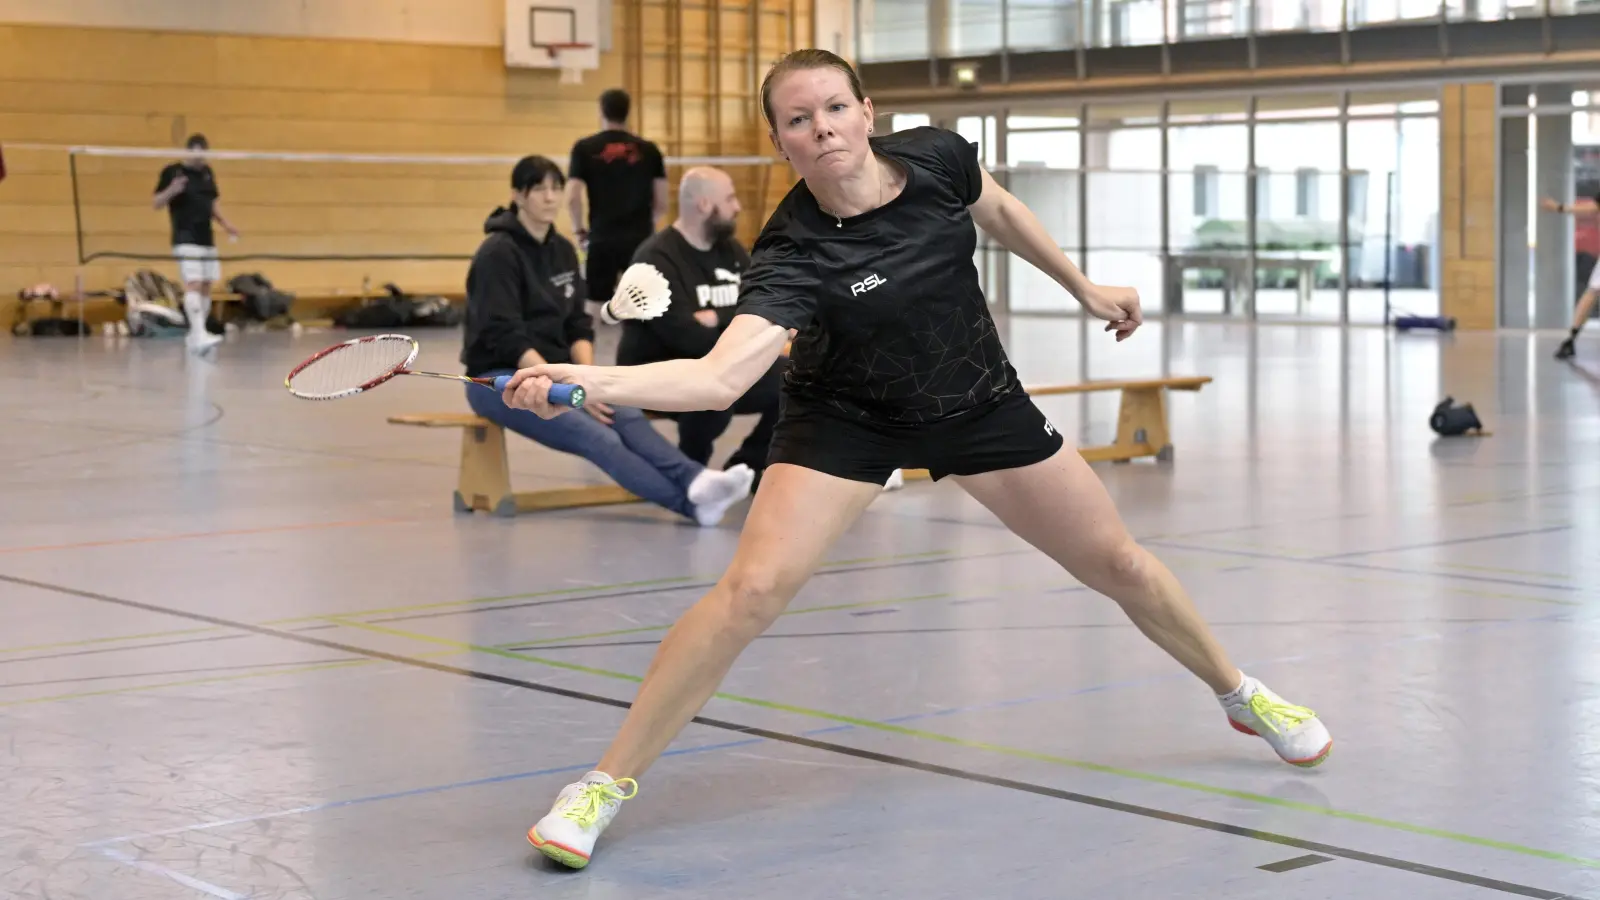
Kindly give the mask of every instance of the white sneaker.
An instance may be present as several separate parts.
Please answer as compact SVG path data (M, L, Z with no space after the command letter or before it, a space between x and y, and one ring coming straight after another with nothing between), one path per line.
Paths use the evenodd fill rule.
M575 869L581 869L589 863L596 841L615 816L622 802L637 795L638 785L631 777L616 781L603 772L591 771L580 781L566 786L560 793L550 812L529 830L527 838L533 846L550 859Z
M186 337L186 344L189 351L197 355L201 355L214 348L223 341L223 336L205 332L190 332Z
M882 489L884 492L900 490L904 487L904 481L903 470L897 468L891 474L885 483Z
M702 527L711 527L719 524L731 506L749 496L756 473L746 465L741 463L721 472L705 468L688 487L687 496L694 508L694 517Z
M1312 710L1286 702L1255 679L1246 675L1240 688L1232 693L1219 698L1233 728L1242 733L1263 738L1284 761L1307 768L1321 764L1331 752L1332 738L1327 728Z

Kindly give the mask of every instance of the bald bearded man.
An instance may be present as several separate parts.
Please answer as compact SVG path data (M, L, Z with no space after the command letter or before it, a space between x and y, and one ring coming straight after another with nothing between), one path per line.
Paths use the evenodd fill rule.
M640 245L631 261L649 263L662 272L670 286L672 298L668 311L654 320L625 320L617 354L617 365L636 365L667 360L704 357L731 321L737 304L741 273L749 266L750 256L734 237L740 205L734 183L725 171L710 167L687 169L680 181L677 219ZM760 416L753 429L723 467L746 464L759 475L764 468L778 413L781 375L786 362L782 358L729 409L668 414L678 422L680 450L692 460L708 465L716 439L723 434L735 414L755 414ZM611 318L603 307L602 321Z

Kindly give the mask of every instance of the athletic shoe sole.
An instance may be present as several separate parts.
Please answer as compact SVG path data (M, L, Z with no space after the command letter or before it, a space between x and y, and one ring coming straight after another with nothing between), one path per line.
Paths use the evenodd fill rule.
M1311 768L1319 765L1324 762L1331 752L1333 743L1331 739L1316 755L1300 760L1284 760L1290 764L1304 768ZM1228 716L1229 724L1238 732L1254 737L1261 737L1258 733Z
M530 829L527 838L530 844L547 857L561 864L574 869L581 869L587 866L590 860L588 856L556 843L543 840L538 834L536 829Z

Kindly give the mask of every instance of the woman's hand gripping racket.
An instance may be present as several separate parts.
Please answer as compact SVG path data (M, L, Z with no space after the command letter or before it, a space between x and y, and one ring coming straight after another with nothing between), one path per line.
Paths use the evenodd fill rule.
M382 384L397 375L413 375L471 382L502 393L513 376L504 375L493 378L475 378L462 375L417 371L410 368L419 351L419 343L411 337L397 334L382 334L349 340L323 349L296 366L285 379L285 387L297 397L312 400L330 400L352 396ZM548 392L549 403L579 409L585 402L585 390L579 385L553 384Z
M669 282L657 268L648 263L633 263L621 276L612 298L600 308L600 319L607 324L615 325L624 320L650 320L663 315L671 305L671 292Z

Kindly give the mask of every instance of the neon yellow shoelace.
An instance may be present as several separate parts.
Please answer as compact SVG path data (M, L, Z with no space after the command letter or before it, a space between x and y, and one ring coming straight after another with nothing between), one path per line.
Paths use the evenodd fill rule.
M1249 708L1258 720L1274 731L1281 734L1287 729L1297 726L1317 715L1310 709L1271 698L1258 692L1249 700Z
M576 822L580 827L588 828L594 825L607 803L611 801L623 801L631 798L638 793L638 784L631 778L625 778L614 782L598 784L590 783L579 793L569 800L562 812L562 816ZM625 793L618 789L624 785L632 785L632 791Z

